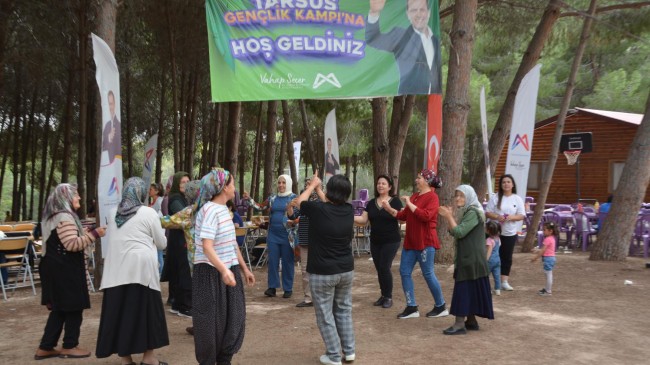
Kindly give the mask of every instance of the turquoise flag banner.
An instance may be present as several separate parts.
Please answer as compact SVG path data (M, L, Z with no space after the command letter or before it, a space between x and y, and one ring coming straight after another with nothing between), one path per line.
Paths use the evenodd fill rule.
M441 59L439 29L438 1L434 0L205 0L209 49L212 100L216 102L291 99L351 98L415 94L441 94Z

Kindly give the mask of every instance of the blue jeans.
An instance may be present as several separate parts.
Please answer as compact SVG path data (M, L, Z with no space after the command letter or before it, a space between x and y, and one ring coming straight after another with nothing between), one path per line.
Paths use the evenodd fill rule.
M319 275L310 273L309 278L312 299L314 304L317 324L326 348L326 355L333 361L337 362L341 361L341 349L345 355L355 354L355 340L352 316L352 287L354 276L354 271L330 275Z
M434 268L435 248L431 247L427 247L423 250L413 250L403 249L400 264L400 272L402 285L406 300L408 306L417 306L415 298L413 281L411 276L416 262L419 263L423 275L435 302L435 306L439 307L445 304L440 284L434 272Z
M292 292L292 289L294 277L294 252L288 241L280 243L271 241L267 241L268 263L268 288L282 288L284 292ZM280 260L282 260L282 285L280 285L280 281L279 270Z
M163 250L157 250L158 260L159 275L161 276L162 274L163 267L164 265Z
M501 263L499 259L498 258L495 260L489 260L488 263L488 267L494 278L494 289L497 290L501 290L501 278L500 280L501 272Z
M554 256L546 256L542 257L543 270L546 271L552 271L556 263L556 257Z

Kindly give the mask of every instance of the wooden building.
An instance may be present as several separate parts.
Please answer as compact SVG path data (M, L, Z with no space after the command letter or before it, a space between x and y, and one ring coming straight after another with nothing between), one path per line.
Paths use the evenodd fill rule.
M577 171L580 171L580 198L584 200L597 200L602 203L615 189L626 161L630 146L644 115L627 113L577 108L569 111L565 123L564 134L591 132L593 149L591 153L580 154L578 162L574 165L568 165L564 154L560 153L555 168L548 196L547 203L575 203L578 199ZM542 178L543 171L550 157L550 149L555 132L558 115L536 123L532 147L531 165L528 183L527 195L537 199ZM495 175L496 183L505 170L508 148L504 148L498 163ZM650 202L650 189L647 189L644 202ZM508 140L506 146L510 145Z

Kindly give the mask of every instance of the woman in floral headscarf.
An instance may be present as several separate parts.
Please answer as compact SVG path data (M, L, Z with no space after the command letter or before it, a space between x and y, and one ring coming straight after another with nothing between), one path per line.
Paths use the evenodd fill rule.
M59 184L48 198L42 215L43 253L39 268L42 285L42 304L47 306L50 312L39 347L34 357L37 360L53 357L76 358L89 357L91 352L78 348L83 309L90 308L84 250L98 238L104 236L105 230L101 227L93 230L85 231L75 211L80 207L80 199L76 187L69 184ZM55 348L64 327L63 349L59 351Z
M96 354L97 358L105 358L117 353L123 364L133 364L132 354L143 353L142 364L166 364L157 360L154 354L154 349L169 345L168 335L160 288L156 249L164 249L167 243L157 212L144 204L147 194L147 187L140 177L132 177L125 182L121 200L115 213L115 221L110 223L108 229L110 233L100 290L104 291L97 343Z
M246 312L244 290L244 280L251 287L255 282L255 278L244 262L236 240L235 228L226 203L234 197L235 189L234 177L225 169L215 168L202 178L200 191L195 213L195 248L193 282L192 288L194 309L193 323L194 327L195 355L199 364L230 364L234 354L238 352L243 342Z
M398 318L402 319L419 317L418 307L415 298L412 274L415 264L419 262L423 275L436 304L431 311L426 314L427 317L440 317L448 315L440 284L434 272L434 263L435 253L440 247L436 230L439 205L439 199L434 189L442 187L442 181L432 170L424 169L417 176L415 182L418 191L411 196L403 196L406 207L399 211L390 206L389 201L382 201L382 208L401 221L406 221L406 230L400 264L400 274L407 305L403 312L399 314Z
M454 277L455 282L450 313L456 317L455 324L444 330L443 334L450 335L466 334L466 330L479 330L479 325L475 317L478 316L489 319L494 319L488 267L486 256L485 233L484 225L485 221L485 214L473 188L468 185L461 185L456 188L454 200L459 211L460 220L457 224L451 207L440 207L439 214L448 221L450 234L456 239L456 251Z

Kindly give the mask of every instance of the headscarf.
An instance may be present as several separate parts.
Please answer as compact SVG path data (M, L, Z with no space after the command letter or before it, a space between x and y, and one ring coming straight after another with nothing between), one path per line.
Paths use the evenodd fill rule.
M181 181L183 177L189 177L189 173L182 171L178 172L173 175L173 181L169 194L170 200L175 195L182 195L180 188Z
M292 179L289 175L283 174L278 177L277 182L280 178L284 178L286 183L286 188L284 193L282 193L278 192L277 195L281 197L285 197L290 195L293 194L292 188L293 184Z
M214 168L200 180L200 190L198 195L198 199L196 203L197 206L194 212L198 212L204 204L212 200L217 195L222 192L229 179L230 173L229 171L221 168Z
M122 199L118 206L115 221L119 229L123 225L136 214L138 210L143 204L146 198L147 191L145 183L143 179L139 177L130 177L125 183L123 188Z
M193 205L197 200L200 188L200 184L201 180L194 180L187 183L186 182L185 189L185 193L184 193L186 201L187 201L188 205Z
M465 197L465 204L462 210L462 214L465 214L467 210L472 209L476 210L479 215L481 222L485 222L485 214L482 205L478 199L477 195L474 189L469 185L461 185L454 189L463 193Z
M429 169L423 169L420 173L430 187L433 187L437 189L442 187L442 181L440 177L435 174L435 172Z
M48 240L52 230L54 230L61 221L73 221L78 229L79 233L83 232L83 228L81 222L72 205L73 198L77 195L77 187L67 183L60 183L54 190L47 199L42 215L42 234L44 243ZM43 243L43 251L45 251L46 245Z

